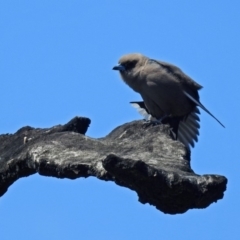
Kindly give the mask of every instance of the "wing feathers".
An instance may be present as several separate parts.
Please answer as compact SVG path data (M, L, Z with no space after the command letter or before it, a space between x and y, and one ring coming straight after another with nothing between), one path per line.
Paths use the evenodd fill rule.
M185 91L183 91L186 96L198 106L200 107L205 111L211 116L221 125L225 128L225 127L212 113L207 109L198 101L195 99L189 94Z

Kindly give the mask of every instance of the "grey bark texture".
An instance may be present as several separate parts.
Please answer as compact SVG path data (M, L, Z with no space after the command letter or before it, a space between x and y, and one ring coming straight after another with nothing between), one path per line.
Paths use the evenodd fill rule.
M90 119L82 117L76 117L68 123L64 125L60 125L47 129L43 129L28 127L23 127L14 134L8 134L0 135L0 196L6 193L9 186L14 183L17 179L37 173L41 175L62 178L77 179L75 178L94 176L102 180L109 181L113 181L118 185L123 186L135 191L138 194L140 203L148 203L155 206L159 210L165 213L172 214L183 213L190 209L197 208L206 208L212 203L222 198L226 189L227 181L226 177L218 175L198 175L193 172L190 165L190 151L186 149L182 143L172 140L169 134L169 125L164 125L148 126L142 121L134 121L118 127L104 138L95 139L84 135L90 123Z

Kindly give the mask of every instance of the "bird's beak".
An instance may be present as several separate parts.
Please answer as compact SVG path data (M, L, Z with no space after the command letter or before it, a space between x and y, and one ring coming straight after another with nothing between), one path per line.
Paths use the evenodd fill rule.
M114 66L113 69L113 70L124 71L125 71L125 67L120 64L118 66Z

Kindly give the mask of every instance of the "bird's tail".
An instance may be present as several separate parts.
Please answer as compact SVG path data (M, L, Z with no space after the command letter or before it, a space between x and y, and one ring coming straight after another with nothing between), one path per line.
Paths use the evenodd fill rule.
M186 118L182 119L179 123L178 130L178 134L177 139L189 148L190 146L190 144L193 148L195 144L194 142L198 142L198 138L200 125L199 123L200 119L198 115L199 114L200 114L199 110L196 106L195 108Z

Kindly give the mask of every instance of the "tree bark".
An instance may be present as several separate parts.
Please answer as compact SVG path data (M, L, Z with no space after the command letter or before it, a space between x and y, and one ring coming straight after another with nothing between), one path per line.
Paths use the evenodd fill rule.
M197 208L206 208L212 203L223 198L224 191L226 190L227 181L226 177L218 175L198 175L193 172L190 165L190 151L184 147L182 143L172 140L169 134L169 125L164 125L148 126L142 121L134 121L118 127L104 138L95 139L84 135L90 123L90 119L81 117L76 117L68 123L64 125L60 125L47 129L32 128L28 126L20 129L14 134L8 134L0 135L0 196L6 193L9 186L19 178L28 176L37 173L41 175L54 177L75 179L81 177L85 177L94 176L102 180L109 181L113 181L118 185L129 188L137 192L141 203L148 203L155 206L159 210L165 213L172 214L183 213L190 209Z

